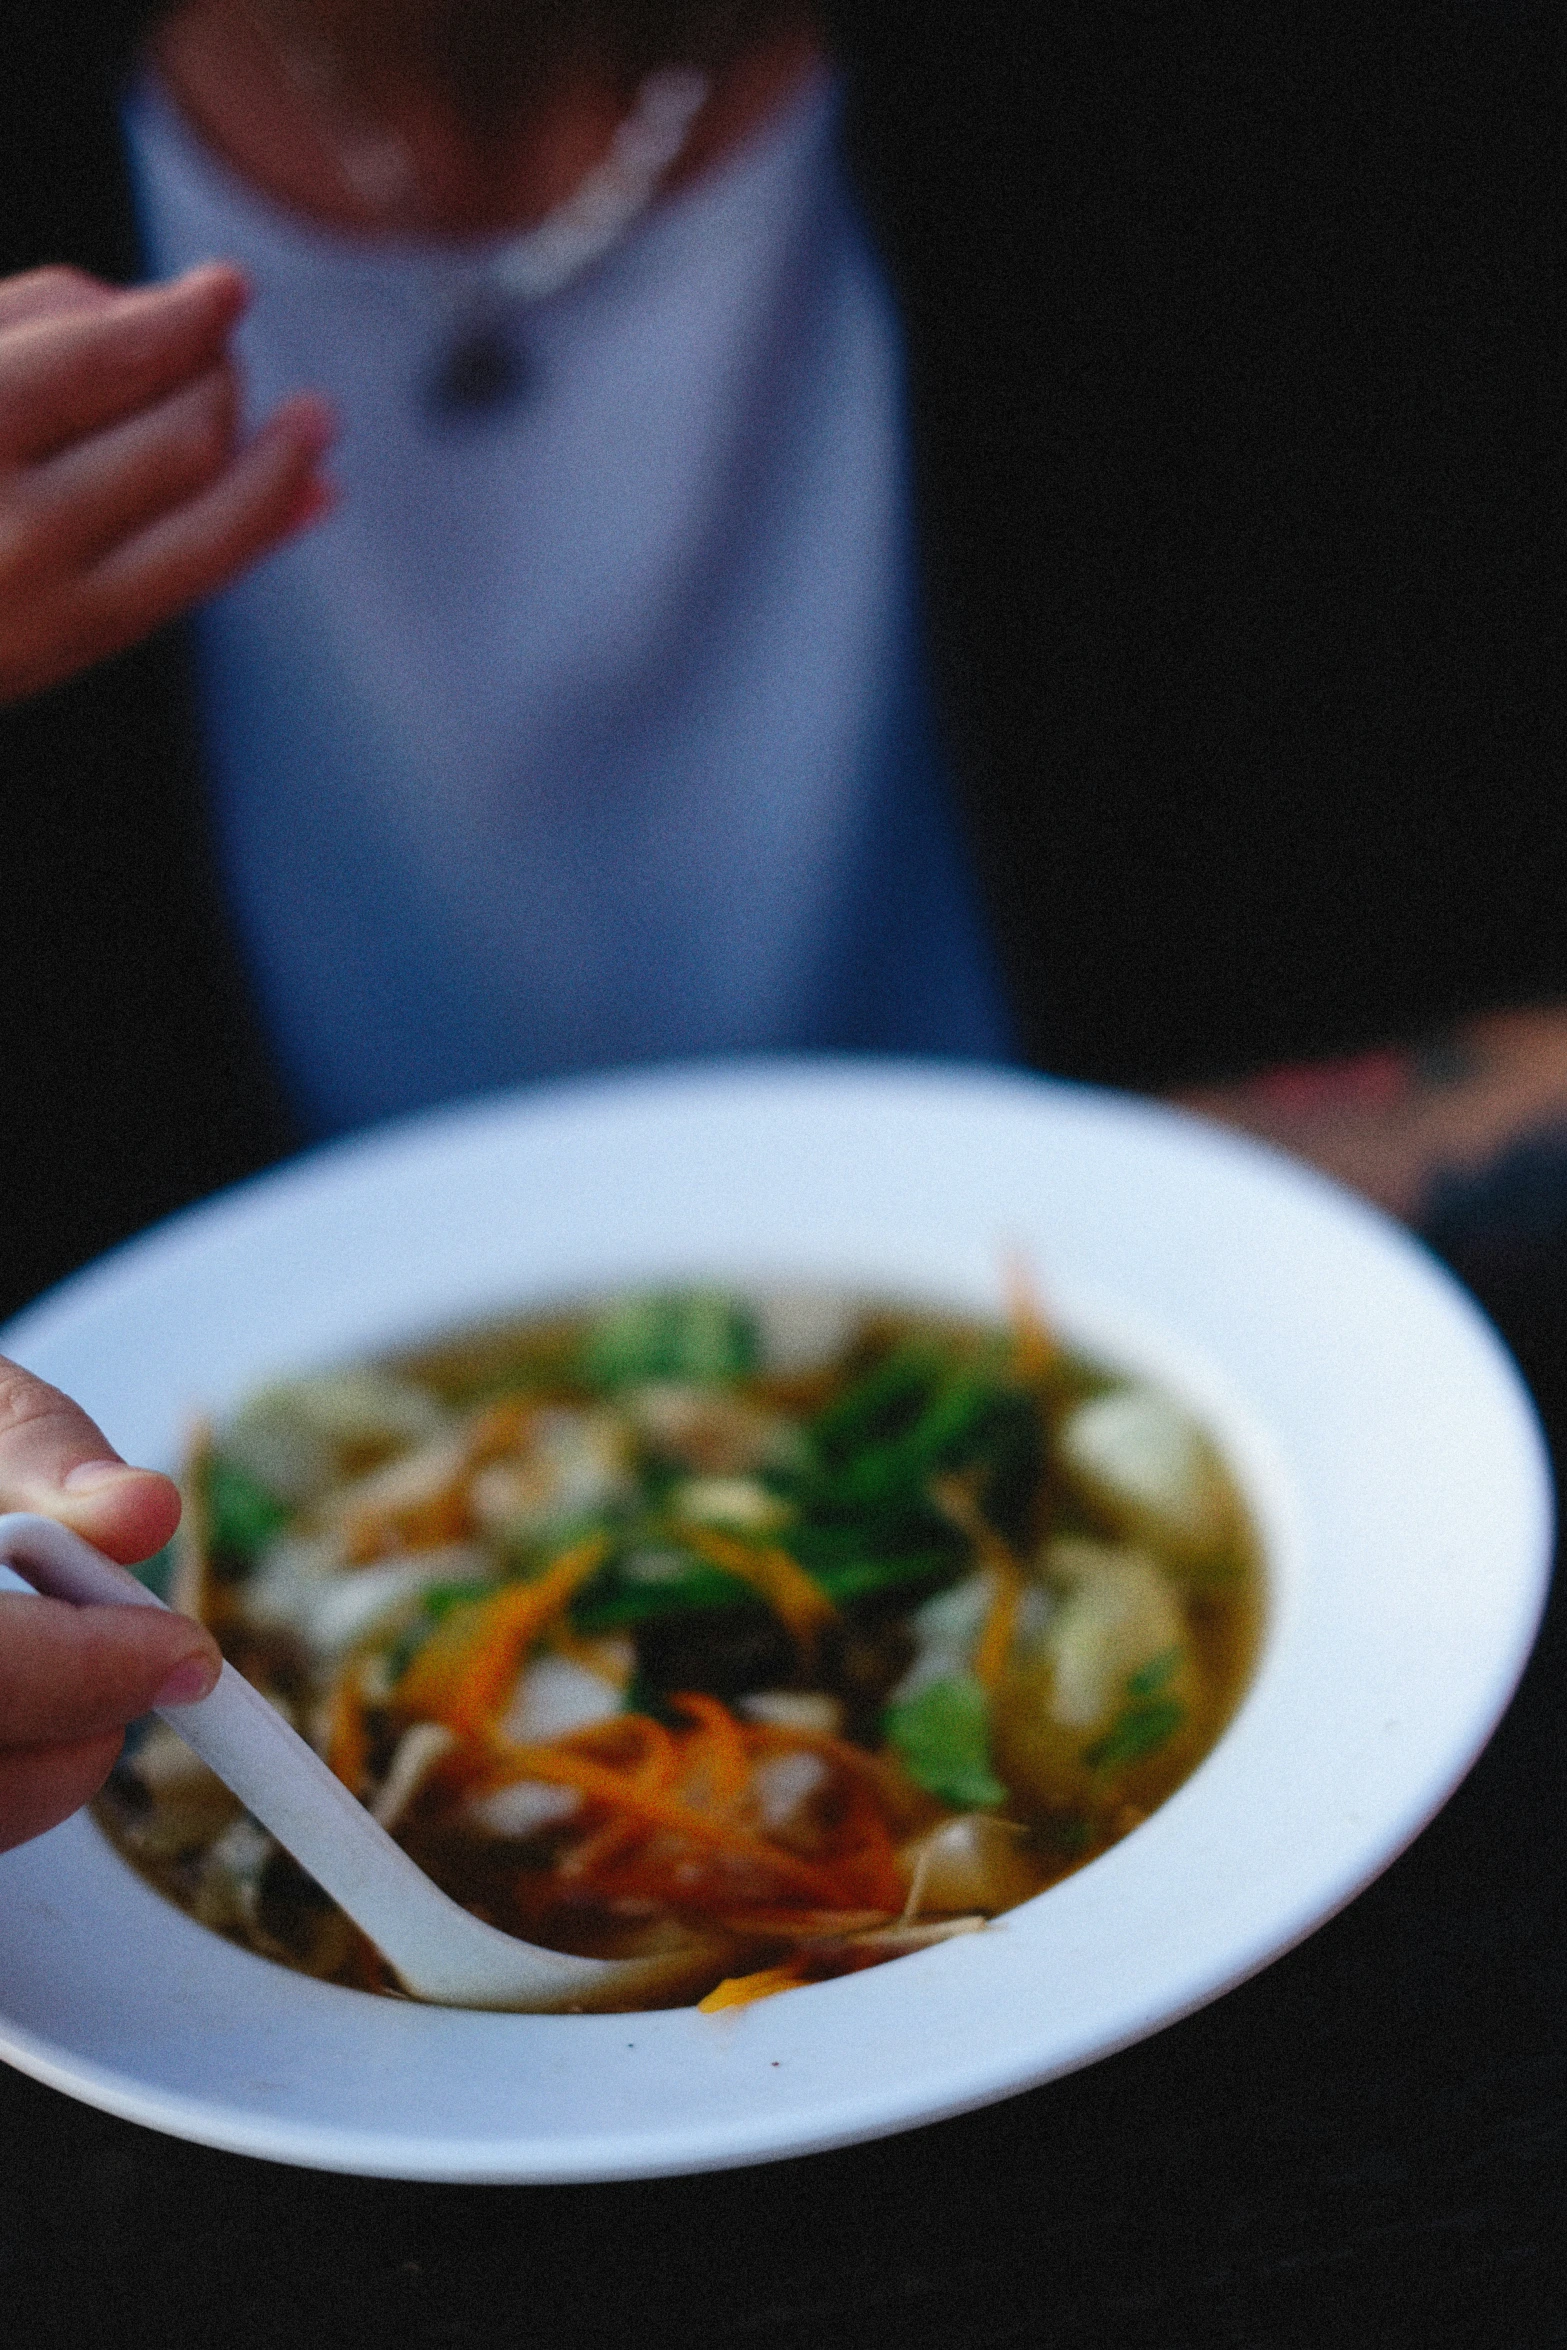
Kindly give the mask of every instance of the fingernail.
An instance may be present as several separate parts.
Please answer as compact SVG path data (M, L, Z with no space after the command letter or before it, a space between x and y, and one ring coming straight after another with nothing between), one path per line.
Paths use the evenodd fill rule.
M81 1463L68 1472L62 1481L62 1489L74 1493L90 1492L121 1478L139 1473L122 1461L111 1459Z
M155 1695L153 1703L156 1708L173 1707L196 1702L207 1696L215 1686L221 1668L214 1669L209 1658L194 1654L178 1665Z
M229 262L209 262L197 265L185 274L185 285L205 285L221 280L236 310L248 306L251 290L247 276Z

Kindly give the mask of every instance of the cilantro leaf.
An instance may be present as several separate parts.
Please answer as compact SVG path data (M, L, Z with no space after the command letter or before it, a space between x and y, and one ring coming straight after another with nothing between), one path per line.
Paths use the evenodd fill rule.
M1185 1709L1175 1699L1156 1698L1129 1706L1098 1741L1084 1751L1083 1761L1094 1771L1107 1771L1141 1760L1167 1741L1185 1720Z
M287 1524L291 1510L246 1471L219 1453L212 1456L205 1470L205 1499L208 1516L210 1546L215 1558L227 1565L247 1569L265 1544Z
M1163 1690L1178 1670L1181 1662L1181 1648L1173 1644L1127 1677L1126 1685L1127 1693L1135 1698L1153 1697Z
M582 1344L581 1372L592 1386L606 1391L646 1381L671 1380L710 1384L731 1382L754 1370L758 1357L758 1335L754 1315L739 1301L718 1292L696 1290L638 1296L615 1306L593 1323Z
M888 1707L882 1720L886 1737L917 1784L943 1800L964 1808L994 1805L1004 1800L1006 1791L991 1768L988 1699L979 1683L964 1675L930 1683L913 1696Z

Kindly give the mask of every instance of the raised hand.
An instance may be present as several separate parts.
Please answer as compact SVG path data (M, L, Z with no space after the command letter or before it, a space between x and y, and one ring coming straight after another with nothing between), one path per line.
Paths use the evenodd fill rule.
M223 584L330 507L332 494L316 470L334 429L328 404L310 393L289 400L242 446L236 439L238 389L226 341L248 298L244 278L228 265L211 263L172 283L123 291L66 268L48 268L0 282L0 703L37 692L134 643Z

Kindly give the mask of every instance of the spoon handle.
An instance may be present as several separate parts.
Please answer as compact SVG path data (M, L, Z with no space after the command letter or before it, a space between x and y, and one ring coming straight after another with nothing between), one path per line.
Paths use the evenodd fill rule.
M534 2007L591 2005L615 1983L655 1979L653 1968L568 1956L523 1943L475 1919L436 1886L255 1688L225 1662L216 1688L200 1701L155 1710L375 1943L411 1991L424 1998L456 2004ZM0 1575L10 1561L34 1590L79 1605L165 1605L134 1577L55 1521L24 1514L0 1515Z

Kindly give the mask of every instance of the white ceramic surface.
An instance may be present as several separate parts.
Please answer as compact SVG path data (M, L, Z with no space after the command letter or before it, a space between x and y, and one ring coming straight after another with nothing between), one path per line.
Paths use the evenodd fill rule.
M1023 1247L1070 1334L1184 1391L1214 1426L1250 1497L1267 1545L1271 1621L1253 1688L1215 1752L1168 1804L1110 1854L977 1936L732 2013L533 2018L424 2008L313 1983L221 1942L144 1888L83 1817L0 1859L0 2056L112 2112L234 2150L335 2169L418 2178L542 2181L640 2176L764 2160L897 2130L1051 2078L1148 2034L1251 1974L1343 1904L1411 1839L1474 1759L1521 1671L1544 1596L1552 1520L1545 1458L1528 1397L1485 1322L1432 1260L1382 1218L1269 1153L1147 1105L1021 1077L842 1063L757 1066L571 1086L434 1117L308 1158L172 1222L66 1285L0 1334L0 1346L78 1395L130 1457L172 1465L191 1409L223 1409L259 1378L407 1340L468 1318L648 1280L818 1281L993 1308L1003 1251Z

